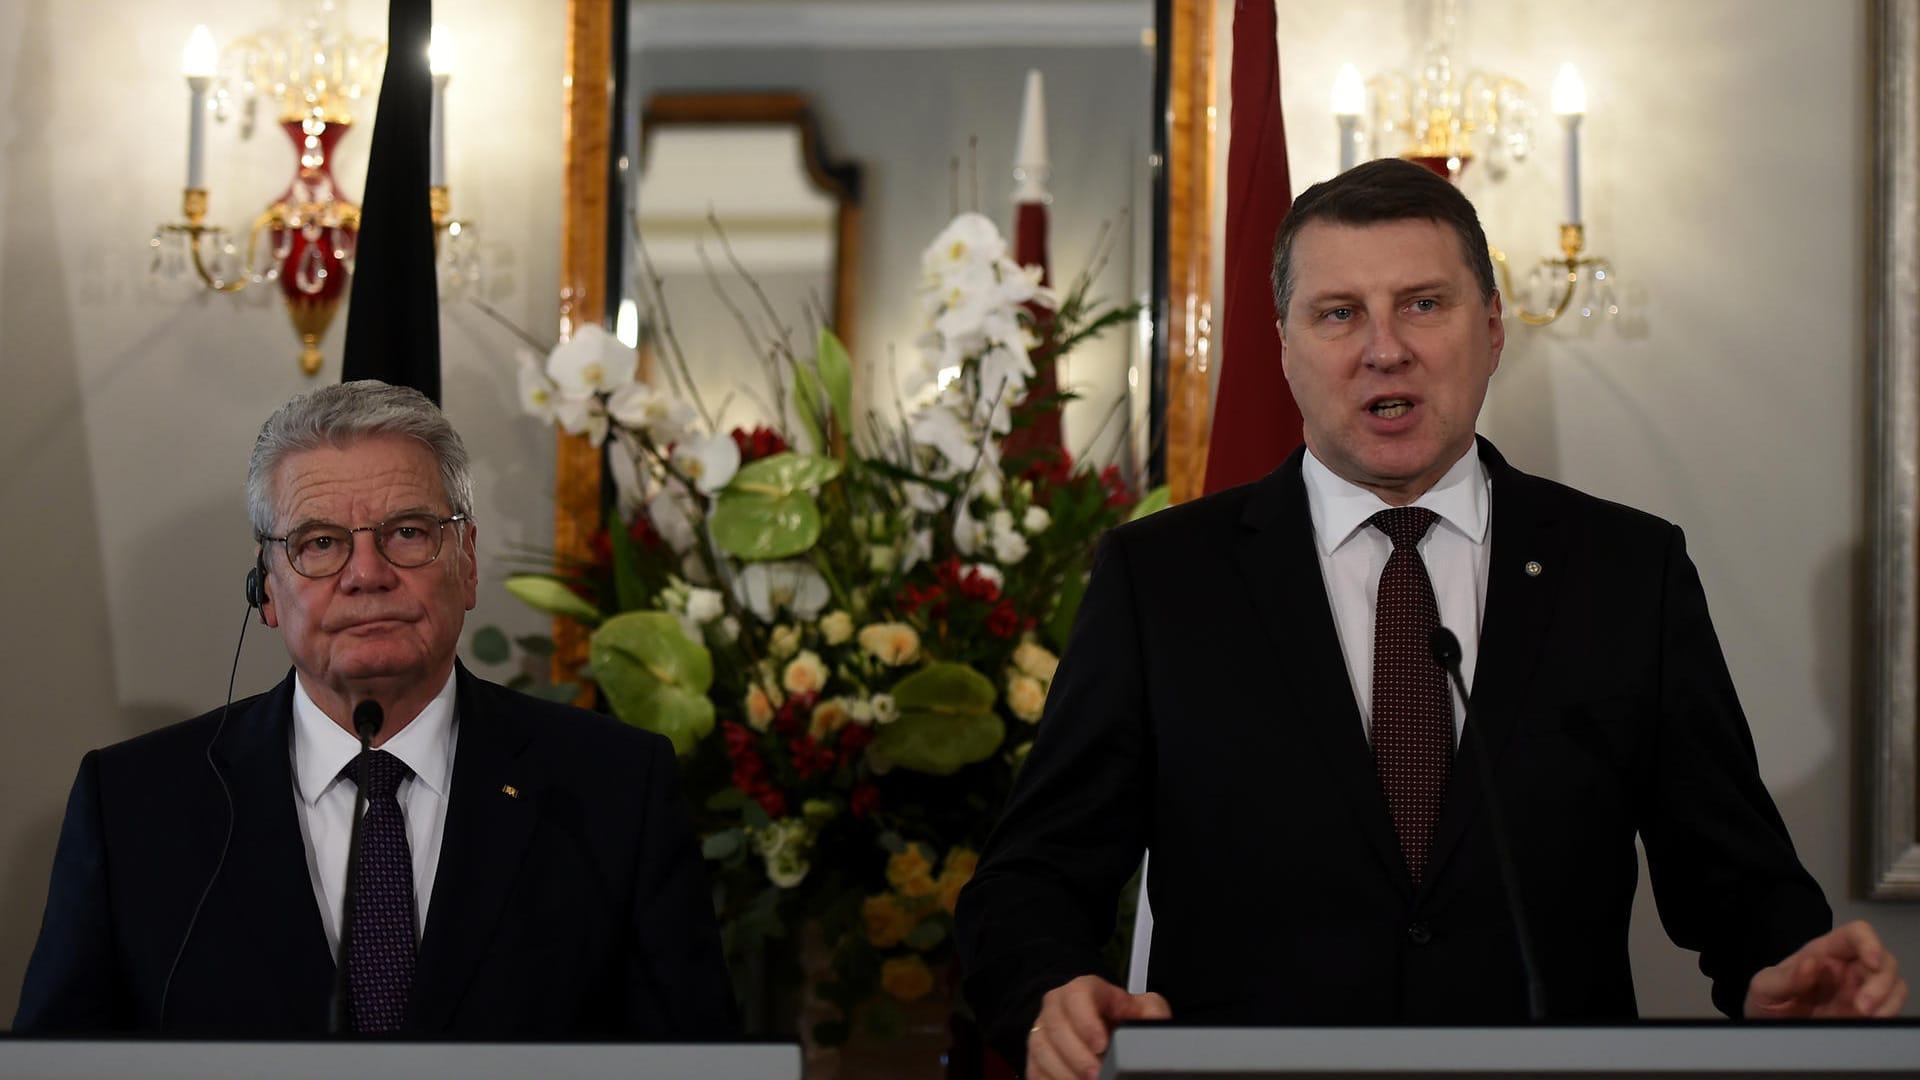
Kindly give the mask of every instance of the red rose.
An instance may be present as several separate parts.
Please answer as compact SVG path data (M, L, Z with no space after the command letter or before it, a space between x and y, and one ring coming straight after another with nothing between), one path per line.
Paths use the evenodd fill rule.
M986 625L988 632L999 638L1010 640L1020 632L1023 622L1010 600L1001 600L987 616Z

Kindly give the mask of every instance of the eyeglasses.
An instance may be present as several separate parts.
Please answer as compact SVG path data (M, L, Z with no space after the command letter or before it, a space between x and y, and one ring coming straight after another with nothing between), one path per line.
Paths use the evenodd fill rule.
M261 543L278 542L284 545L289 563L296 572L307 578L326 578L339 573L351 560L355 533L372 532L376 549L395 567L406 569L422 567L436 560L441 551L446 525L469 520L465 514L456 514L445 518L423 513L403 515L374 525L354 528L328 523L315 523L295 529L284 536L259 535L255 538Z

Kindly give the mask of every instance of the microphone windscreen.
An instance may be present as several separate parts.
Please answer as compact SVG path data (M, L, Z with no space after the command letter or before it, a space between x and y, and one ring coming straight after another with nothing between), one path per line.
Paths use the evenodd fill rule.
M361 702L355 707L352 718L354 729L362 739L370 740L380 731L384 717L382 707L375 701L367 700Z
M1430 648L1435 662L1444 668L1451 668L1459 664L1462 658L1462 649L1456 636L1444 626L1434 628L1430 636Z

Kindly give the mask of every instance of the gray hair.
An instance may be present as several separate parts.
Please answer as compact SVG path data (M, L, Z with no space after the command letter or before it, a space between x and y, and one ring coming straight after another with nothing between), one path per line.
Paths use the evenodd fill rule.
M327 447L343 448L363 438L392 435L414 438L432 450L439 464L444 491L452 514L472 515L473 487L469 458L461 439L436 404L417 390L372 380L360 380L320 388L297 396L275 411L263 425L252 450L246 485L247 510L256 536L266 536L274 530L274 476L281 462L291 454Z

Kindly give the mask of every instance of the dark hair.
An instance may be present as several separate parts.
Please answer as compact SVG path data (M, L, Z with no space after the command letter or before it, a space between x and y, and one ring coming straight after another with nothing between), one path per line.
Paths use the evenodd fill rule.
M1452 183L1425 167L1400 158L1383 158L1365 162L1329 180L1312 185L1295 198L1274 240L1271 280L1277 316L1284 322L1295 286L1292 270L1292 244L1299 231L1315 221L1346 225L1366 225L1419 218L1452 227L1459 241L1464 261L1479 282L1483 300L1491 300L1495 291L1494 274L1485 234L1473 206Z
M275 471L282 460L293 453L325 447L344 447L364 437L395 435L416 439L432 451L438 463L450 513L472 516L473 488L469 459L461 440L437 406L420 391L372 380L361 380L323 387L295 397L276 411L262 426L250 458L246 489L249 516L256 535L272 533Z

